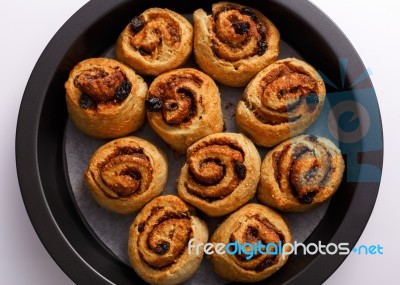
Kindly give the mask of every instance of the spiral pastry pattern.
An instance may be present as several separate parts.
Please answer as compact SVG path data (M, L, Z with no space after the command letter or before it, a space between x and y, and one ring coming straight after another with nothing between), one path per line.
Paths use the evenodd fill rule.
M243 135L231 133L217 133L206 137L191 146L187 152L187 161L183 167L179 177L177 186L179 195L182 199L198 208L209 216L221 216L232 212L247 202L255 195L255 191L259 180L261 159L257 150L251 141Z
M184 68L165 73L157 77L152 83L149 89L149 94L146 103L147 116L151 126L160 137L173 149L179 153L185 153L188 147L200 139L210 134L222 131L224 126L220 95L218 88L212 79L205 74L197 70L190 68Z
M134 17L119 36L116 46L116 55L119 60L129 65L143 75L158 75L162 73L176 68L184 64L189 57L192 51L193 29L191 25L184 17L173 11L167 9L155 8L150 8L138 16Z
M258 187L258 199L265 204L284 211L305 211L323 202L333 195L341 183L345 166L343 158L339 149L328 139L311 135L304 135L289 140L279 145L269 152L262 163L260 183Z
M291 233L286 223L280 215L271 209L262 205L256 204L248 204L232 214L218 227L211 238L211 242L215 244L222 243L226 245L231 243L235 243L247 252L251 251L250 245L252 245L253 251L252 257L250 254L237 250L235 254L230 255L226 253L221 255L217 254L213 254L211 260L216 273L229 280L240 282L254 282L262 280L274 273L284 265L289 256L284 257L280 254L275 254L280 244L291 243ZM228 250L233 251L230 247Z
M203 250L191 252L189 255L188 246L189 241L193 239L195 247L198 243L206 243L208 239L208 230L206 224L194 215L188 205L176 196L169 195L155 198L144 207L137 216L131 226L129 235L128 250L129 255L132 266L138 275L151 284L179 284L190 278L200 265L203 255Z
M201 69L215 79L226 85L234 87L244 86L261 70L276 60L279 53L279 43L280 35L274 24L261 13L252 8L228 2L221 2L213 5L212 10L212 15L207 15L205 11L201 9L196 10L193 15L194 21L194 52L196 60Z
M98 203L105 208L114 212L122 214L128 214L134 212L156 196L160 195L164 188L166 183L168 172L166 157L164 153L155 146L145 140L135 137L125 137L109 142L98 149L93 155L91 159L87 170L85 174L85 180L93 196Z
M315 121L323 107L326 93L324 82L314 68L302 61L292 58L276 61L260 72L249 84L246 88L242 100L237 104L236 114L236 118L239 129L244 133L250 137L255 144L262 146L271 147L294 136L301 134Z
M123 136L135 131L143 124L145 117L145 99L147 95L148 89L147 85L141 77L136 74L133 70L115 60L104 58L92 58L83 61L77 64L70 73L68 80L65 84L67 108L71 119L80 130L90 136L97 138L115 138Z

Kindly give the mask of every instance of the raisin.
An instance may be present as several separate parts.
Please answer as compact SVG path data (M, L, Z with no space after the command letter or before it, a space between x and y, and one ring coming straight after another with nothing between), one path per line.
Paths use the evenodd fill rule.
M306 194L301 197L298 198L299 202L302 204L311 204L313 201L314 197L316 194L316 192L310 192Z
M250 24L247 22L236 22L238 23L234 23L233 26L236 34L242 35L246 33L249 29L250 28Z
M122 101L126 99L130 93L131 92L132 84L127 80L126 80L117 87L115 91L115 96L118 101Z
M239 11L241 14L249 16L253 21L257 23L259 19L258 18L255 12L249 8L246 7L239 10Z
M286 90L279 90L277 93L278 97L281 98L287 94L288 93L290 93Z
M141 178L141 174L135 171L129 170L126 173L126 175L130 176L132 179L136 180L140 180Z
M306 96L306 102L308 105L312 105L317 104L319 103L319 99L317 94L313 93L310 93L310 94Z
M246 176L246 170L247 170L245 165L242 163L238 161L236 161L234 165L235 172L238 177L240 180L244 180Z
M258 229L253 227L249 227L248 232L250 236L254 237L258 237L259 233Z
M167 103L166 106L169 111L173 111L177 109L178 109L178 104L175 102L171 103Z
M138 226L138 230L139 232L143 232L144 230L145 224L144 223L140 223Z
M163 104L162 100L158 98L156 98L152 97L154 98L149 98L145 100L145 102L146 110L150 112L159 112L162 110Z
M260 40L258 43L258 55L260 56L264 54L267 48L268 48L267 43L265 40Z
M156 246L155 250L156 254L161 255L163 255L169 250L170 246L168 242L162 242Z
M317 137L314 135L310 135L309 138L309 140L313 142L317 142L318 141L318 137Z
M317 94L311 93L306 96L306 101L309 112L313 112L316 108L319 102L319 99Z
M311 151L307 146L301 145L301 147L296 149L296 150L293 154L292 158L293 160L297 160L306 153Z
M95 108L97 104L96 101L91 98L88 94L84 93L80 96L79 103L80 107L84 109L90 109Z
M265 259L260 265L256 267L256 271L259 272L265 269L266 268L267 268L274 264L276 259L276 256L273 256L275 257Z
M139 53L143 56L147 56L151 55L151 51L149 51L141 47L139 49Z
M258 24L257 26L257 30L260 35L260 36L262 39L266 38L267 34L267 32L266 28L264 24Z
M143 19L142 16L137 16L132 19L130 23L132 31L135 33L136 33L140 32L143 28L145 24Z

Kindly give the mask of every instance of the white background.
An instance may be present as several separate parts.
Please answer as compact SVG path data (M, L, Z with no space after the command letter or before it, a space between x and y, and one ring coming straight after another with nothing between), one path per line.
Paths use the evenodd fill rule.
M53 261L39 240L29 220L23 204L17 180L15 161L15 131L19 106L25 86L35 63L48 42L65 21L87 1L83 0L55 1L33 0L3 1L0 13L0 132L1 136L0 147L0 274L1 284L53 284L64 285L73 283ZM400 251L395 242L399 240L400 190L397 182L400 156L398 147L400 92L397 84L400 80L400 74L398 70L400 55L400 2L391 0L366 0L362 1L350 0L313 0L345 33L361 56L366 67L372 68L372 80L378 97L384 128L385 152L383 178L377 202L370 220L358 243L367 245L380 244L384 249L384 255L360 255L351 254L337 271L324 284L399 284L399 261Z

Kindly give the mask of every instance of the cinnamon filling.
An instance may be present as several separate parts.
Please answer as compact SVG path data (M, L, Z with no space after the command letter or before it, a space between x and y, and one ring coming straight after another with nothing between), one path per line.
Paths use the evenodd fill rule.
M80 106L85 109L94 109L100 103L115 101L118 102L125 100L131 91L132 86L122 71L117 67L103 67L101 68L95 67L90 69L85 70L74 78L74 85L82 91L79 101Z
M190 216L186 215L186 206L182 209L182 205L176 205L176 210L170 207L156 207L151 211L151 215L142 223L139 225L144 225L139 233L138 244L139 253L143 261L149 266L157 270L162 270L176 263L179 258L184 252L190 239L193 235L191 225L191 221ZM180 210L185 210L182 213Z
M149 97L146 101L146 107L149 112L159 112L165 122L171 125L181 125L186 123L190 123L192 119L198 114L198 104L201 104L201 97L197 94L199 93L197 89L201 87L203 81L195 75L189 74L179 76L175 75L170 77L167 82L160 82L156 86L152 86L149 95Z
M145 192L148 188L151 182L153 169L150 161L146 155L141 150L137 150L130 148L121 148L113 155L107 158L107 160L102 164L98 166L99 178L98 184L104 187L100 187L106 196L112 199L115 199L123 197L127 197Z

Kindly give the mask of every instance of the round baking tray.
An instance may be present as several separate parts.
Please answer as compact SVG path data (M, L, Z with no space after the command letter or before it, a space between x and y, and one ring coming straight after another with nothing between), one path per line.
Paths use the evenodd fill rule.
M65 101L64 84L72 67L83 59L99 56L113 44L121 31L133 16L150 7L166 7L183 14L188 14L201 7L209 11L213 1L161 1L93 0L83 7L65 23L47 46L37 63L28 82L22 101L18 120L16 140L16 153L18 177L25 206L37 233L45 247L56 262L76 284L142 284L143 282L130 267L118 260L92 233L81 218L70 194L64 151L64 131L68 116ZM337 119L336 133L340 135L335 138L345 156L347 171L341 186L330 202L325 216L306 241L325 244L347 242L351 248L355 245L370 216L378 193L383 159L383 142L381 122L375 93L367 71L353 47L344 35L328 17L306 0L235 1L256 8L265 13L277 25L283 40L288 43L307 61L318 69L326 82L333 116ZM345 259L345 255L298 255L292 257L282 269L268 279L268 284L320 284L328 278Z

